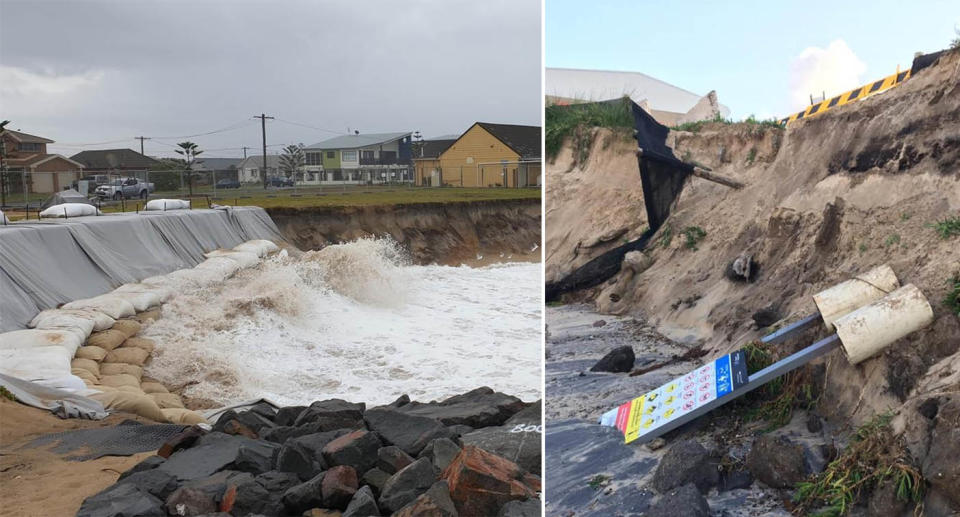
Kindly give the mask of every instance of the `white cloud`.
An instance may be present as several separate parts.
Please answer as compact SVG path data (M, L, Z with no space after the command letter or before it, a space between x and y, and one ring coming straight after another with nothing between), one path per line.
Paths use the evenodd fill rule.
M808 47L792 60L790 67L790 101L793 108L798 110L810 104L810 94L819 97L824 91L828 98L860 86L863 82L863 77L867 67L854 53L842 39L831 41L826 48Z
M66 75L58 75L54 73L37 73L23 68L0 65L0 96L24 97L39 95L48 95L59 96L73 93L80 89L97 85L103 77L103 73L99 71L87 72L82 74Z

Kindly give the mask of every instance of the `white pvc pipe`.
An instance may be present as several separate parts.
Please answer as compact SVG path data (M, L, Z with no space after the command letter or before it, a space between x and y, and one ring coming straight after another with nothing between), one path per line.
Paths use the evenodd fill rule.
M836 331L849 362L855 365L881 352L892 343L901 338L932 323L934 318L931 306L921 291L915 285L909 284L876 301L835 320Z
M813 299L822 317L827 331L832 333L836 320L865 305L880 299L899 288L900 284L894 272L888 265L884 264L814 295Z

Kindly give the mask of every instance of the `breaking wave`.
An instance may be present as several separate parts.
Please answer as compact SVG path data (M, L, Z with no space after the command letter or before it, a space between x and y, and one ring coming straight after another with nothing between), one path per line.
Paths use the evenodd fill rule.
M331 396L374 404L387 403L405 393L418 400L438 399L484 385L530 400L538 398L540 390L541 320L541 264L509 263L479 268L411 265L396 242L388 239L362 239L293 257L282 252L216 286L200 289L185 288L163 307L163 317L146 328L143 334L158 341L155 356L145 372L171 386L185 386L183 395L227 404L263 396L281 404L302 404Z

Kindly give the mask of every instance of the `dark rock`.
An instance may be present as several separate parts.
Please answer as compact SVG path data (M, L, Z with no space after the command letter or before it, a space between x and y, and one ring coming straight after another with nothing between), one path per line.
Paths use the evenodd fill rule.
M228 508L224 504L227 499L226 495L221 505L221 511L229 511L235 515L265 514L275 515L283 511L281 500L283 492L279 491L272 493L265 488L256 479L243 477L228 483L227 492L234 490L235 494L232 505Z
M387 446L379 449L377 454L378 456L377 467L391 475L394 474L408 465L413 463L414 459L397 446Z
M236 419L231 419L221 426L220 431L226 434L241 436L255 440L259 438L259 434L254 430Z
M525 426L542 424L542 400L538 400L536 401L514 415L504 423L504 426L516 426L521 424Z
M165 458L155 455L146 458L121 474L117 481L121 481L133 474L156 468L164 462Z
M149 469L131 475L118 481L118 483L129 483L150 494L164 501L178 486L177 479L172 475L166 472L156 469Z
M259 475L255 478L256 482L269 492L277 492L281 493L296 485L301 483L300 479L294 472L270 471Z
M411 401L408 395L403 394L394 401L387 405L386 407L391 408L399 408L407 404Z
M276 459L276 470L283 472L287 472L296 474L300 480L305 481L310 479L326 468L326 465L322 458L314 454L314 451L309 448L298 440L291 439L281 446Z
M218 507L213 498L209 495L200 490L184 487L180 487L171 494L166 500L165 506L169 514L177 516L193 517L218 511Z
M413 501L394 513L392 517L417 517L421 516L442 517L458 517L458 513L449 493L449 486L447 482L442 480L436 482L424 493L420 495Z
M740 255L731 261L724 270L724 274L727 279L736 282L753 282L756 278L759 266L753 259L752 255L745 253Z
M939 411L939 398L935 397L931 397L923 401L918 407L918 412L928 420L933 420L937 415Z
M652 486L659 492L664 493L690 483L695 484L700 491L705 491L719 483L719 462L714 458L695 439L688 439L676 443L670 447L659 463L652 480Z
M421 458L412 463L389 478L383 487L379 499L379 507L383 510L389 512L395 512L415 499L430 488L436 480L436 476L430 460L426 458Z
M362 486L353 496L342 515L342 517L358 517L381 516L374 494L369 486Z
M196 426L192 426L187 428L183 431L172 437L168 440L158 449L157 456L164 458L168 458L176 451L192 447L199 438L207 434L207 432L201 428Z
M336 438L325 445L322 449L322 455L327 464L332 466L339 465L349 465L359 472L364 472L377 464L377 454L382 444L376 433L364 430L358 430Z
M501 425L516 413L528 406L518 398L495 391L487 387L481 387L460 395L454 396L439 402L422 403L411 402L398 409L408 415L428 417L438 421L447 426L459 424L468 425L475 428Z
M283 494L282 499L283 505L289 513L299 514L312 508L320 507L323 505L322 484L325 473L322 472L313 478L289 489Z
M803 447L789 442L785 437L776 438L765 434L756 440L746 458L746 466L756 479L773 488L791 488L806 477Z
M264 430L272 428L277 426L272 419L273 415L266 416L259 411L252 410L242 411L237 413L236 418L238 421L259 434L261 434Z
M229 470L225 470L208 477L189 481L180 486L183 488L187 488L200 491L211 497L215 502L219 501L229 486L255 481L253 475L249 473Z
M678 516L691 517L709 517L710 509L704 497L693 483L689 483L666 493L645 513L645 517L674 517Z
M157 467L175 476L181 481L203 478L223 469L232 464L236 461L240 447L244 445L255 448L265 447L266 444L243 437L226 435L218 432L212 432L200 438L193 447L175 452L167 461Z
M274 406L264 401L261 401L249 407L246 411L255 413L272 422L274 419L278 411Z
M518 424L484 428L460 437L465 445L472 445L506 458L510 458L526 470L540 476L542 452L541 448L542 436L541 427L536 423Z
M498 517L541 517L542 513L541 508L541 501L538 499L529 499L521 501L511 501L505 504L499 512Z
M255 475L269 471L273 468L280 446L264 441L259 441L257 446L243 445L239 447L236 459L234 463L234 469L240 471L249 472Z
M750 487L753 482L753 476L745 470L726 471L721 477L719 487L719 491L723 492L726 491L738 489L744 489Z
M379 435L387 444L396 445L412 456L416 456L432 440L442 437L448 437L451 433L439 422L432 418L407 414L396 409L374 408L367 411L364 416L368 427Z
M431 442L424 449L419 456L428 458L431 462L435 470L438 475L444 471L447 467L460 452L461 448L454 442L447 438L440 438Z
M752 316L757 328L764 328L769 327L780 321L783 317L775 307L772 306L767 308L761 309L755 312Z
M354 468L346 465L341 465L333 467L326 471L321 484L321 489L324 505L325 507L345 510L347 506L358 489L358 483L357 474Z
M330 400L318 401L313 403L301 413L297 418L294 425L299 426L316 421L325 420L332 422L346 422L349 424L339 427L331 427L330 430L344 427L348 427L350 422L362 422L365 409L365 404L361 403L351 403L341 399L328 399Z
M631 346L625 345L614 349L608 353L589 369L594 372L606 372L621 373L630 372L633 368L635 360L634 352Z
M873 491L868 502L868 515L875 517L899 517L905 514L907 507L907 502L897 498L896 493L896 485L892 480L888 479L881 482Z
M290 406L286 407L283 407L279 409L273 419L273 422L278 426L292 426L301 413L308 407L305 406Z
M930 437L930 444L928 452L921 466L921 471L924 477L932 487L940 492L951 501L953 505L960 507L960 477L960 414L960 397L940 400Z
M361 484L371 486L375 496L379 498L380 495L384 486L391 475L377 468L373 468L364 473L361 479Z
M126 516L165 517L167 513L161 500L128 483L114 484L103 491L84 500L76 515L80 517L121 517Z
M334 430L330 430L326 421L316 421L311 423L299 426L287 426L277 427L264 431L262 438L277 443L283 444L289 439L307 435L325 432L334 432ZM345 434L351 430L363 427L363 422L349 428L337 429L335 431L337 436Z
M960 505L953 503L940 489L932 488L927 491L923 501L923 513L924 517L957 517L960 513Z
M602 327L606 325L606 321L601 319L600 320L596 320L592 325L592 326L597 328Z
M448 426L447 429L451 439L468 434L474 431L474 428L466 425L459 424L451 426Z
M819 433L822 431L823 425L821 420L819 416L812 412L807 414L806 424L807 430L811 433Z
M525 471L516 464L506 459L473 446L467 445L444 472L443 477L449 484L451 497L460 515L496 515L507 502L514 500L523 500L535 497L541 490L540 478Z

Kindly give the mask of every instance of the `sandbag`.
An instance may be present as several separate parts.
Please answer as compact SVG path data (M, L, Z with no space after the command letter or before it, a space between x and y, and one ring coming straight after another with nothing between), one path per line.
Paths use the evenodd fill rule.
M138 386L123 385L116 387L116 391L120 391L124 392L135 393L142 395L146 395Z
M142 312L152 307L159 306L162 302L160 296L153 292L121 292L113 291L109 295L123 299L131 303L137 312Z
M193 268L191 269L183 269L174 271L167 275L168 280L180 284L185 284L200 287L204 287L221 282L225 279L227 275L223 274L222 271L214 269Z
M102 312L114 319L118 319L132 316L136 314L136 310L130 302L119 297L108 294L91 298L78 300L63 305L62 308L69 309L93 309Z
M131 319L124 319L122 320L117 320L112 329L120 332L124 335L125 339L135 336L142 329L142 325L138 321Z
M241 269L240 265L237 261L222 257L213 257L205 260L196 266L194 269L204 269L217 271L225 278L231 276Z
M0 333L0 350L7 350L30 349L39 347L58 346L67 350L71 358L78 348L83 345L83 340L77 333L66 330L53 329L49 330L33 329L26 329L12 332Z
M164 422L168 420L161 411L158 405L148 395L119 391L109 391L90 395L91 398L102 403L106 409L113 411L123 411L132 413L149 419L158 422Z
M174 292L171 290L159 285L151 285L140 283L128 283L130 284L125 284L112 291L115 293L151 293L157 295L160 299L161 302L166 302L173 296Z
M204 423L210 423L201 415L194 411L183 408L169 408L160 410L169 423L183 424L188 425L194 425Z
M90 371L86 369L82 368L77 368L75 367L71 369L71 374L81 379L88 386L96 386L99 382L99 378Z
M95 360L84 358L75 357L71 362L71 366L72 370L81 369L87 370L97 378L101 375L100 363ZM75 375L77 373L71 372Z
M148 394L159 393L169 393L166 387L162 384L158 382L148 381L143 381L140 386L142 391Z
M155 348L155 343L152 339L140 337L132 337L123 342L122 347L129 348L139 348L145 350L148 354L152 353Z
M138 283L151 287L160 287L168 285L170 282L166 275L158 275L143 279Z
M233 250L256 253L259 257L263 257L270 253L279 251L279 247L271 241L262 239L255 239L243 243L233 248Z
M51 206L39 213L40 218L54 218L75 217L97 215L101 213L95 206L85 203L64 203Z
M139 313L133 318L142 324L144 324L158 320L161 317L162 311L160 307L156 307Z
M96 346L104 349L108 351L112 350L121 346L122 344L128 337L123 331L111 328L107 330L93 333L87 340L86 343L89 346Z
M99 362L103 360L107 353L106 349L96 346L89 346L79 347L74 357L79 358L88 359Z
M99 370L101 375L109 375L126 374L134 376L139 381L142 377L143 370L142 367L125 363L106 362L106 361L99 365Z
M106 386L110 386L119 388L121 386L131 386L140 389L140 381L138 378L128 374L116 374L114 375L102 375L100 379L100 384Z
M150 211L164 211L171 210L190 209L190 200L170 199L154 199L146 202L145 210Z
M124 363L138 366L142 366L149 355L147 351L140 348L132 347L121 347L116 349L109 351L104 358L104 363Z
M44 330L51 330L58 329L75 331L85 340L94 330L96 321L92 316L78 314L73 311L66 311L54 309L43 311L35 316L33 320L28 324L28 327Z
M208 258L220 257L232 260L238 263L241 268L249 268L259 264L259 257L256 253L230 250L215 250L204 255Z
M161 409L178 408L184 408L181 398L178 395L170 393L152 393L148 395L158 404Z

